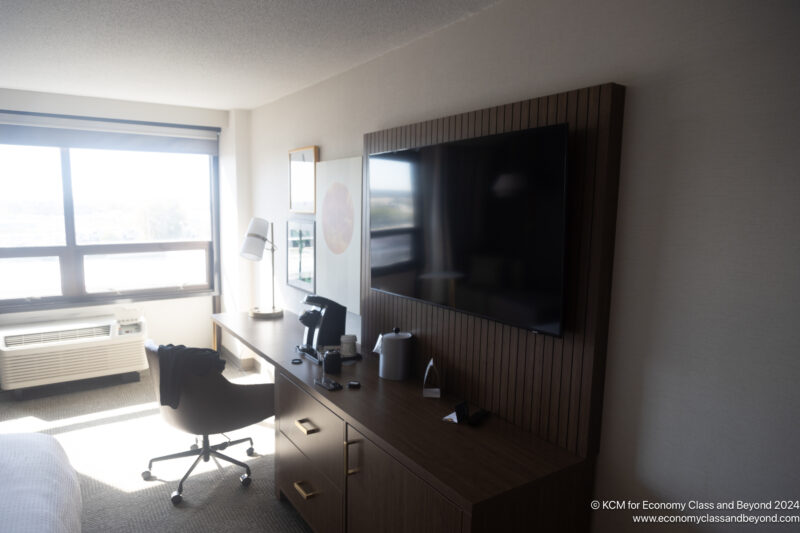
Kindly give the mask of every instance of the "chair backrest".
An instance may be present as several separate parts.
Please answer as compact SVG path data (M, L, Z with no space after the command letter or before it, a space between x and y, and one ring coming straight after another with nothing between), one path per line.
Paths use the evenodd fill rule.
M229 382L222 374L214 372L203 375L188 373L183 376L178 407L174 408L167 405L160 405L160 371L158 347L149 343L145 348L156 396L162 415L168 423L182 430L196 435L213 434L228 431L274 415L274 384L254 385L240 385Z

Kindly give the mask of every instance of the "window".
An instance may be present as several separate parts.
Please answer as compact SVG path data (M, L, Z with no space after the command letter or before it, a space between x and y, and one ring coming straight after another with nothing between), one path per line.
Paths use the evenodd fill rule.
M209 292L216 288L216 147L216 130L212 136L206 131L202 141L192 138L130 133L87 131L3 124L4 112L0 114L0 312L104 303L125 299L167 298Z

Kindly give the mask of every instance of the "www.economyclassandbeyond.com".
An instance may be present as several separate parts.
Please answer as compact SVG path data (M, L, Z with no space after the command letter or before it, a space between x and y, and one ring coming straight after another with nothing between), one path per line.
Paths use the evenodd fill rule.
M768 523L787 524L800 524L800 500L775 500L760 502L750 502L738 500L719 502L704 502L696 500L681 502L660 502L645 500L593 500L590 504L591 509L597 511L632 511L645 512L649 514L633 514L631 518L634 523L649 524L685 523L696 524L764 524ZM717 514L710 512L717 510Z

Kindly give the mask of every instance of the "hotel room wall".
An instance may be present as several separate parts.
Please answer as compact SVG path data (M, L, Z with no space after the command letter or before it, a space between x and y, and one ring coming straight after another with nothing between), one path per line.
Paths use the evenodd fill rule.
M800 404L795 384L800 381L800 337L796 323L800 316L800 248L798 211L800 154L796 140L800 125L800 68L794 56L800 45L800 6L792 2L541 2L508 0L352 70L253 111L252 119L253 209L276 221L277 242L285 242L285 222L288 217L287 151L316 143L324 161L362 154L363 133L611 81L627 86L603 421L595 494L600 499L644 499L668 501L790 498L800 482L794 463L800 438L796 417ZM599 511L594 516L595 531L635 531L627 513ZM285 257L281 246L277 259L280 297L285 308L299 310L302 293L285 286Z

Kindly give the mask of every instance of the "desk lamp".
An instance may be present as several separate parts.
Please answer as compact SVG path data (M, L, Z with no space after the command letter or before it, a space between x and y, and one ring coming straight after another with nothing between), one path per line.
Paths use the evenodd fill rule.
M272 223L258 217L254 217L250 222L246 235L241 248L240 254L243 258L254 261L261 261L265 249L269 250L271 254L271 259L272 305L271 310L262 310L257 307L252 308L248 313L252 318L261 319L274 319L283 317L283 310L275 307L274 259L276 248L274 241L274 229Z

